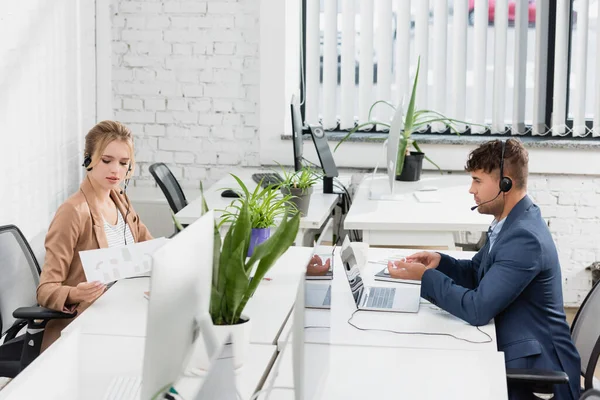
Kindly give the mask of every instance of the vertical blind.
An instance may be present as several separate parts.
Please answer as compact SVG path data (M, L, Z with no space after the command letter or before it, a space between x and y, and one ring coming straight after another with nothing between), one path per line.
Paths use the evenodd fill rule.
M600 79L593 74L600 69L600 41L596 39L598 0L555 0L556 13L551 13L551 0L522 1L454 0L305 0L307 5L305 89L306 103L305 122L322 124L326 130L348 130L369 120L369 111L374 102L384 100L396 106L408 103L418 58L421 66L416 101L418 109L430 109L469 124L474 135L488 131L497 135L502 133L562 136L600 136ZM376 106L370 118L374 121L390 121L392 114L390 107ZM443 124L436 123L431 129L435 132L447 130ZM571 6L576 11L571 18Z

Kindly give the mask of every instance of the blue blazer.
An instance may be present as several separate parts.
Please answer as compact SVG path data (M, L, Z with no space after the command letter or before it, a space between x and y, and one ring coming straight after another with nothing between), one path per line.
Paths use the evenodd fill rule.
M458 260L443 254L438 269L428 269L422 277L421 296L441 308L475 326L482 326L495 319L498 350L504 352L506 368L535 368L565 371L569 377L569 385L557 385L554 400L579 399L580 387L580 357L572 341L564 311L562 290L561 271L557 251L549 230L538 208L526 195L510 212L490 252L489 242L470 260Z

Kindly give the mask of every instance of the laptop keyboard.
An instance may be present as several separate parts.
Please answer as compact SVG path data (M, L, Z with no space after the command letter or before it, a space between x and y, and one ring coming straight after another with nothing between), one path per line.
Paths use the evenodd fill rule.
M141 378L134 376L117 376L112 379L110 384L105 393L104 400L136 400L140 398Z
M253 182L260 183L263 188L274 185L279 185L285 180L277 173L254 173L252 176Z
M395 294L395 288L371 287L369 293L369 297L366 306L370 308L392 308L394 300Z
M331 304L331 285L329 285L329 287L326 293L326 295L323 302L323 306L330 306Z

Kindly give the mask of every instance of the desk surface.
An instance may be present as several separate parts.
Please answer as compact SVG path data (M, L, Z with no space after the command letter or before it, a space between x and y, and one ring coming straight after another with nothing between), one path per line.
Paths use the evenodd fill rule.
M250 343L263 344L274 344L277 337L285 322L295 300L299 277L305 269L313 252L313 248L291 247L277 262L266 276L272 280L264 280L258 287L254 295L247 304L244 313L252 318L253 323L250 335ZM144 298L143 292L149 290L149 278L123 279L118 282L63 330L64 334L79 328L83 333L113 335L120 335L145 337L148 300Z
M479 214L476 210L471 212L470 208L475 204L472 195L468 193L471 182L470 175L441 175L433 173L426 173L419 182L402 182L396 181L394 192L402 195L402 199L393 201L369 199L370 190L378 191L382 193L389 190L387 175L378 175L373 179L372 175L366 175L360 185L344 223L344 229L373 230L449 231L486 231L492 220L491 216ZM431 200L439 200L439 202L421 202L414 196L415 192ZM438 188L434 191L420 191L421 188Z
M32 399L36 398L53 399L103 399L105 391L115 376L142 376L145 337L135 337L83 334L78 330L71 334L65 335L32 363L29 367L0 392L0 399ZM237 387L244 399L249 399L256 390L275 355L276 347L272 345L252 345L248 346L248 355L245 365L236 371ZM174 386L183 395L192 393L202 384L203 376L184 377ZM33 386L30 382L37 382Z
M471 352L448 350L431 350L402 348L329 346L306 344L304 356L305 360L305 377L309 375L316 363L329 364L328 373L321 391L321 399L454 399L459 400L478 399L507 399L507 393L504 356L499 352ZM287 399L294 389L292 357L289 347L282 356L277 376L273 367L264 386L275 377L274 386L281 389L273 392L272 400Z
M335 194L322 194L322 185L317 184L312 195L307 215L300 220L300 229L318 229L323 225L338 201L339 195ZM221 197L221 192L226 188L231 188L235 189L240 186L231 175L226 175L209 188L205 190L205 196L207 204L210 209L221 210L225 209L234 199ZM183 224L191 224L201 216L201 211L202 207L201 196L189 202L190 203L176 214L177 219ZM244 169L235 173L240 178L248 188L248 190L253 191L257 185L251 178L252 174L259 171L254 169ZM222 213L216 211L215 215L218 219Z
M305 338L306 343L329 343L337 345L366 346L382 346L412 348L486 351L497 351L495 326L493 322L479 328L490 336L491 340L475 327L422 299L418 313L403 313L360 311L353 316L352 323L362 328L391 330L401 332L421 332L429 334L401 334L377 331L361 331L348 324L348 320L356 308L342 264L338 247L334 260L334 278L332 282L332 310L314 309L305 309ZM361 266L361 276L366 286L379 286L394 287L398 290L415 291L420 292L420 286L378 281L373 280L373 275L383 269L384 265L369 263L365 264L358 261ZM370 248L364 257L371 261L383 260L390 256L412 254L414 250ZM281 349L293 322L289 318L278 342L278 347ZM469 259L476 253L472 252L445 252L457 258ZM430 335L436 333L443 333L456 336L456 338L444 335Z

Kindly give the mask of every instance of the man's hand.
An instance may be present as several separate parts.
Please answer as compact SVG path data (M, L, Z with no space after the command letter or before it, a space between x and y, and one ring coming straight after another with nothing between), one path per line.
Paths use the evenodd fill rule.
M328 259L324 264L322 258L317 255L313 255L307 267L307 276L321 276L326 274L330 270L331 259Z
M67 299L68 303L73 304L83 302L92 302L102 295L106 289L106 285L105 285L100 282L96 281L92 282L81 282L74 288L70 292Z
M428 268L424 265L420 263L414 262L393 261L388 261L388 269L391 277L394 278L410 280L415 280L420 281L424 273Z
M441 256L439 253L423 251L424 252L419 252L414 254L410 256L406 259L408 263L418 263L422 264L428 268L437 268L441 260Z

